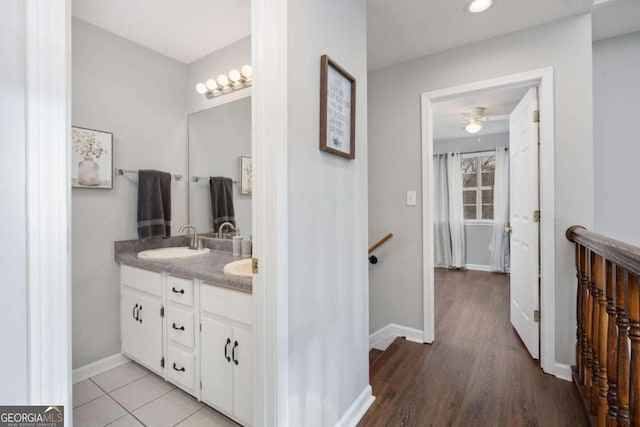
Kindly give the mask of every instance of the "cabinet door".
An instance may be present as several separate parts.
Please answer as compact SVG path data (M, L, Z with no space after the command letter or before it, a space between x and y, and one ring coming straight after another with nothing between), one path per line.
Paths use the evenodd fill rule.
M232 402L233 395L232 388L232 367L230 362L232 347L232 329L229 325L202 316L202 327L200 344L201 352L201 369L200 373L202 384L201 399L205 402L228 414L232 414L233 407ZM229 357L229 362L225 356Z
M253 425L253 403L254 377L253 373L254 369L254 340L252 332L239 328L234 328L233 333L233 343L234 347L232 351L233 377L233 414L246 425Z
M136 319L137 314L140 304L136 294L127 288L121 287L121 351L128 356L137 357L140 351L139 330L139 323Z
M151 370L159 374L163 373L161 362L163 355L161 304L160 299L123 287L121 301L121 315L122 351Z
M160 300L144 295L139 295L140 304L142 308L138 312L140 331L140 336L139 338L141 346L138 357L140 361L156 373L162 374L161 360L163 356L163 337L161 309L162 305Z

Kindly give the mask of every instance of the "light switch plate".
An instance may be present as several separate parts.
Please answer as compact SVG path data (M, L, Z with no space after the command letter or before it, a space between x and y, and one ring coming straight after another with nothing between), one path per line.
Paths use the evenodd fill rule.
M406 202L407 206L416 206L417 200L417 196L416 191L412 190L408 191L407 190L406 198Z

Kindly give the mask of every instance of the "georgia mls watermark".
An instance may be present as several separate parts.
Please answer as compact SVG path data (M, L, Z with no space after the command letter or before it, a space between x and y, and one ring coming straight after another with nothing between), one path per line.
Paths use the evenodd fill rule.
M0 406L0 427L64 427L64 406Z

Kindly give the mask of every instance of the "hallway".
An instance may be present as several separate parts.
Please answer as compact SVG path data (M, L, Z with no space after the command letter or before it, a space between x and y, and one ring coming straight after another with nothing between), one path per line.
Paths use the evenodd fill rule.
M359 425L364 426L582 426L588 425L577 391L572 383L544 374L536 361L532 360L510 324L509 317L509 283L507 275L473 271L459 271L436 269L435 278L436 306L436 342L430 346L399 340L400 346L396 353L371 381L375 401Z

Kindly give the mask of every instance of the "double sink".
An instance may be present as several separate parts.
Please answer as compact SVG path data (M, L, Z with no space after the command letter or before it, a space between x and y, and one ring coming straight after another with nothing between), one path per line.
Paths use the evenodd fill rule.
M181 247L172 247L146 250L139 253L137 258L153 260L164 260L186 258L206 254L210 252L210 248L196 249L191 249L185 245ZM224 273L231 276L246 278L252 278L252 269L251 258L236 261L226 264L223 269Z

